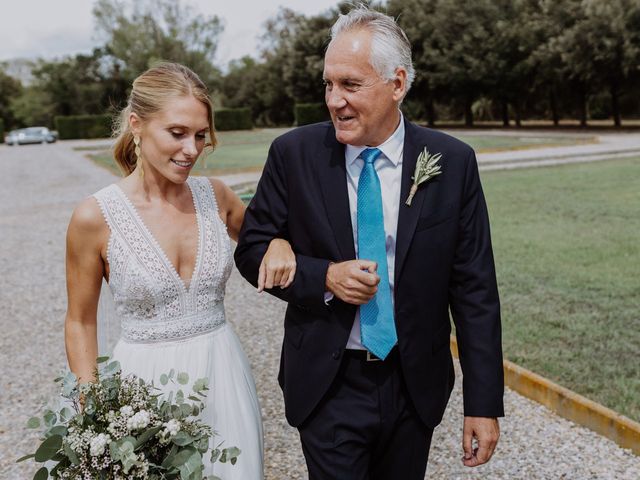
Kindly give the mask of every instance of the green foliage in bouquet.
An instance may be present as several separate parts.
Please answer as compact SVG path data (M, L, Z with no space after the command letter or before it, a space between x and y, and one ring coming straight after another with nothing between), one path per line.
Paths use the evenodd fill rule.
M34 454L26 455L17 461L22 461L33 458L37 462L48 462L49 468L43 466L35 473L34 480L59 479L97 479L101 480L148 479L213 480L217 477L204 477L204 457L209 453L212 464L217 461L235 464L240 451L237 447L209 449L210 440L216 432L196 418L205 406L204 401L208 387L208 379L199 379L194 382L191 393L186 397L181 388L165 397L154 386L133 375L122 376L119 363L100 357L94 383L79 384L72 372L55 380L61 387L62 406L54 409L48 408L41 417L33 417L27 423L28 428L44 428L42 442ZM171 382L186 386L190 380L186 373L176 374L173 370L159 379L164 386Z

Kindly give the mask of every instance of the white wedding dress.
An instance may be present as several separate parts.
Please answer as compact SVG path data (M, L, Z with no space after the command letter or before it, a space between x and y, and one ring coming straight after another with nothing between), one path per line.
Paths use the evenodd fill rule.
M167 391L178 390L171 382L163 388L159 381L159 376L172 370L189 373L189 385L182 387L186 395L195 380L205 377L209 378L209 391L201 418L220 435L213 438L212 447L224 440L222 447L236 446L242 450L236 465L217 463L212 465L207 461L205 475L215 474L225 480L258 480L263 478L263 439L260 409L248 361L232 328L225 321L224 300L225 286L232 269L231 243L226 228L219 216L214 191L208 179L203 177L190 177L187 182L192 192L199 233L198 250L194 272L188 286L180 277L177 271L141 219L133 205L119 186L113 184L94 194L101 208L111 232L107 255L110 271L109 287L113 295L116 315L120 321L120 337L111 356L120 362L124 374L132 373Z

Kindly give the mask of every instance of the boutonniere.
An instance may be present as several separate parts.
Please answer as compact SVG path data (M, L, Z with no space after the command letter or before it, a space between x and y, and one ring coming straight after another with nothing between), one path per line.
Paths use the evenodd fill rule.
M414 174L412 178L413 182L409 195L405 203L410 206L413 198L421 184L442 173L441 171L441 167L438 163L442 156L441 152L431 155L428 151L426 147L420 154L417 160Z

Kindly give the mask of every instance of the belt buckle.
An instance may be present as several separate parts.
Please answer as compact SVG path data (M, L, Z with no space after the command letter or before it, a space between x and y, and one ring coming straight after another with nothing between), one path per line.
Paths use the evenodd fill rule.
M381 359L372 354L371 353L371 352L367 350L366 353L366 361L369 362L374 362L381 361Z

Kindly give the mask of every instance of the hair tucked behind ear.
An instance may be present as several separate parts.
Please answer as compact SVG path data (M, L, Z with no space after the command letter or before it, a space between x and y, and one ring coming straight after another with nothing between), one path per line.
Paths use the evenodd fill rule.
M114 157L121 170L127 175L135 170L137 159L135 153L134 137L129 124L129 117L131 113L136 113L143 121L162 110L166 103L173 98L191 95L197 100L203 103L207 109L208 115L210 143L206 144L214 149L217 143L214 129L213 116L213 106L206 86L192 70L180 64L165 62L151 68L135 79L126 106L117 117L114 123L114 134L115 138Z

